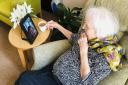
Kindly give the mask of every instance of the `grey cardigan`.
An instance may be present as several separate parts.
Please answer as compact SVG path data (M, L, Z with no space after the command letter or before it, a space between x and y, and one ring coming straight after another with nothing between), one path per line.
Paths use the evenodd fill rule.
M108 75L111 73L111 70L108 63L106 59L103 55L98 53L94 50L90 48L88 50L88 56L89 64L91 71L84 79L81 79L80 74L80 53L79 55L80 51L79 46L77 42L77 41L79 38L80 34L79 33L77 34L73 34L71 38L72 46L70 49L58 58L53 67L53 74L58 77L58 78L62 83L64 85L96 85Z

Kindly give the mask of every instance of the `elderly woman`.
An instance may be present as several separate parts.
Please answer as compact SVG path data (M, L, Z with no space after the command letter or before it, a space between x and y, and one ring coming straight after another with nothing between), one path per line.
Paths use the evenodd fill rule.
M72 47L57 59L53 66L53 70L52 71L48 73L45 72L47 71L44 67L43 70L32 72L27 72L23 73L19 79L17 80L16 85L95 85L97 84L111 73L112 70L117 72L117 67L120 63L120 59L122 56L121 51L122 53L122 49L117 43L116 45L117 39L115 36L119 29L118 22L117 18L109 11L107 9L100 7L96 7L94 8L90 8L87 10L83 24L79 33L75 34L67 30L63 27L57 23L53 21L48 22L47 26L49 30L54 28L57 29L61 32L71 41L72 45Z

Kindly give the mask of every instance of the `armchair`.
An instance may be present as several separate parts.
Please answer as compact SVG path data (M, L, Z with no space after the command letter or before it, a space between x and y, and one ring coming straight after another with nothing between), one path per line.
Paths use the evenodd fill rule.
M32 70L37 70L47 65L58 58L60 54L61 55L64 52L71 46L69 41L67 40L61 40L53 42L52 42L45 44L42 45L33 49L34 57L34 64L32 68ZM120 23L120 30L119 37L121 38L120 42L121 40L122 47L123 45L125 49L126 48L126 54L128 57L128 47L127 49L126 42L127 44L128 42L126 38L127 37L124 37L123 33L126 31L128 31L128 23L127 25L128 21L128 10L125 8L128 8L128 0L87 0L87 3L85 3L84 10L86 11L87 8L95 5L96 6L101 6L106 7L118 15ZM111 73L108 77L101 81L99 85L128 85L128 64L126 61L124 65L123 63L123 68L119 71ZM124 40L122 40L123 38ZM125 40L125 42L123 41Z
M12 26L12 22L11 24L9 17L10 17L10 14L15 6L17 5L15 4L21 4L25 1L27 2L25 3L31 4L33 9L35 15L36 14L41 13L41 0L0 0L0 21L1 21L9 25L10 26Z
M32 70L37 70L42 68L54 61L62 54L66 51L68 50L68 47L69 49L71 45L69 41L67 40L58 40L60 41L56 41L44 44L40 46L36 47L33 49L34 63L31 69Z

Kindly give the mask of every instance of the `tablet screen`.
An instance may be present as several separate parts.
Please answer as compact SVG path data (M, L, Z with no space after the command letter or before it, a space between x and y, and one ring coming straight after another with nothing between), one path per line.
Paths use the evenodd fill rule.
M21 21L20 26L21 24L21 29L22 29L26 36L28 41L32 44L37 36L38 34L38 32L29 14L25 16Z

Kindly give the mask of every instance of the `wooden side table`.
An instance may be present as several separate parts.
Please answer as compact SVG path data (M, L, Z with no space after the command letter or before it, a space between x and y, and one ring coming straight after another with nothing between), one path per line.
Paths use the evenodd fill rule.
M9 39L9 41L13 46L17 48L19 55L19 56L21 60L21 62L24 68L26 68L26 62L24 52L26 50L28 50L40 45L41 44L45 42L49 36L50 32L50 30L46 30L45 32L41 32L39 28L38 27L38 22L40 21L44 21L45 24L46 22L46 21L39 18L32 18L33 21L39 33L33 44L29 44L29 42L25 40L22 40L21 37L21 30L20 26L18 26L14 29L11 29L9 33L9 37L8 35Z

